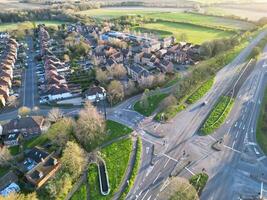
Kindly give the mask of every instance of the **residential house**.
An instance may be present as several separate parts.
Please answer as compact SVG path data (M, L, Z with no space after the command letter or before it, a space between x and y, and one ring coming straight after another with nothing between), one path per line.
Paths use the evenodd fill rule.
M174 68L174 66L172 62L164 60L163 60L157 65L159 69L163 72L167 72L169 73L173 72Z
M60 167L61 165L59 161L56 157L54 157L53 153L50 154L43 149L39 147L34 147L34 148L24 156L26 157L22 165L22 171L26 172L25 176L28 182L34 186L35 188L39 188L48 180L53 176L54 176L57 171Z
M131 76L134 81L140 82L140 81L143 77L147 77L149 76L149 72L145 69L139 65L137 64L132 64L134 65L127 66L127 71L129 76Z
M89 100L91 102L95 102L100 100L104 100L106 97L106 90L102 87L98 86L94 86L90 88L84 92L85 99Z
M12 132L14 133L10 133L4 136L3 141L4 145L10 147L19 145L19 143L22 138L22 136L20 132Z
M41 116L32 116L30 117L26 117L14 119L11 120L7 123L3 125L3 132L2 134L3 136L11 134L17 132L21 133L24 138L29 139L37 135L40 135L44 129L44 118Z

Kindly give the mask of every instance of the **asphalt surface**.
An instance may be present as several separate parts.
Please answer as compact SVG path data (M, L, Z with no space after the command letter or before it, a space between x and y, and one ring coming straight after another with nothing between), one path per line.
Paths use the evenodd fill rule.
M34 54L32 53L33 51L33 41L31 37L27 37L26 40L29 50L26 50L27 55L28 57L26 63L27 61L28 66L25 71L24 75L23 86L23 106L25 106L29 108L33 108L35 105L36 99L35 101L37 91L36 87L36 66L34 62Z

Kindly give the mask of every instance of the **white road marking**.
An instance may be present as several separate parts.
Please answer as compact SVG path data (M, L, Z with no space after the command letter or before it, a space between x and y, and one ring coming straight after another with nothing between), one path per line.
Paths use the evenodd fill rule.
M239 131L238 130L235 138L237 139L238 135L239 135Z
M233 149L236 142L235 139L232 145L232 147Z
M194 175L196 174L189 169L190 168L185 167L186 170L193 175Z
M178 162L178 160L176 160L176 159L171 157L168 155L164 153L161 155L163 155L172 160L176 162Z
M146 195L148 194L149 190L149 188L147 191L141 200L144 200Z
M217 141L215 138L209 135L208 136L208 137L215 141Z
M160 171L159 173L155 179L154 180L152 184L154 184L159 177L161 173Z
M169 162L171 160L169 159L168 159L163 168L165 168Z
M242 153L240 151L226 145L223 146L229 149L235 151L233 152Z

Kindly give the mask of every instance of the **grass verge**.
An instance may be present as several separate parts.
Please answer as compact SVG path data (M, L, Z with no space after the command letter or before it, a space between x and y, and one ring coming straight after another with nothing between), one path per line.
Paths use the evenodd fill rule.
M83 184L81 186L74 194L71 198L71 200L85 200L87 199L87 195L86 186L87 185Z
M191 104L195 103L197 101L203 97L211 88L212 87L214 82L214 78L213 78L211 79L210 79L202 84L187 100L186 103Z
M99 183L98 178L97 167L98 166L94 165L89 166L88 176L88 180L90 188L90 199L104 200L111 199L115 193L118 189L122 180L127 169L132 149L132 141L129 137L128 139L124 139L114 143L106 147L101 150L101 157L105 160L108 174L109 178L110 188L111 189L109 195L105 196L102 196L100 192Z
M145 116L150 116L156 109L162 100L168 96L167 94L155 94L157 95L152 95L148 97L148 106L146 107L142 106L140 101L136 102L134 106L134 110L140 113Z
M111 120L107 120L106 123L107 131L108 135L105 139L104 142L109 141L123 136L131 133L132 131L132 129L128 127L117 122Z
M122 194L120 198L120 200L122 200L126 199L126 197L130 190L133 186L135 181L136 176L137 176L140 165L142 150L142 141L138 136L137 140L137 144L136 155L135 161L131 174L129 181L129 183Z
M213 132L223 124L223 123L227 117L230 112L233 105L234 101L233 99L227 96L222 96L219 100L218 102L211 112L209 116L206 120L204 124L201 129L201 132L205 135L211 134Z
M257 142L261 148L264 153L267 154L267 87L265 90L264 98L262 102L261 108L258 120L257 122L256 137Z

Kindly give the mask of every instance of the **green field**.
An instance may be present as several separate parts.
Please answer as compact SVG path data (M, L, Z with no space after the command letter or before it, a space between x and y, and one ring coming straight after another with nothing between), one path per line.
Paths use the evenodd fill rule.
M215 106L210 114L206 120L204 124L201 129L202 133L206 135L213 133L214 131L222 125L230 112L234 102L234 100L227 96L222 96L219 100L216 106Z
M264 152L266 155L267 151L267 88L265 91L264 98L262 102L261 109L257 124L256 137L257 141L261 148Z
M233 30L240 29L250 29L255 27L256 26L252 23L239 20L232 19L220 17L212 16L207 16L199 14L190 13L178 12L169 12L165 13L158 13L148 14L147 16L153 17L154 18L168 21L179 22L189 23L196 24L204 26L217 28L222 29L229 29Z
M197 44L200 44L204 42L209 40L213 40L218 38L222 38L231 36L235 33L228 31L224 31L216 29L189 24L185 24L181 23L164 21L160 21L160 22L153 23L149 23L142 25L141 30L139 26L134 29L142 31L143 30L150 32L156 33L161 37L167 37L171 35L172 34L168 34L171 33L176 37L177 41L180 41L181 34L186 34L187 36L187 41L190 42Z
M0 25L0 29L1 33L3 31L10 31L18 29L19 25L23 25L24 22L20 22L22 23L1 23ZM35 21L36 25L41 24L45 24L47 26L57 26L63 23L67 23L66 22L58 21Z
M145 9L124 9L126 10L120 9L106 9L102 8L104 9L94 9L82 11L78 12L78 14L84 15L88 16L102 19L107 18L112 18L129 15L143 15L155 13L155 10Z
M109 178L110 190L111 188L109 195L103 197L100 193L99 185L98 176L96 165L91 165L89 168L88 174L90 193L90 199L104 200L111 199L116 191L117 191L124 176L126 169L127 169L130 157L130 154L132 150L132 141L129 137L128 139L124 139L114 143L106 147L101 150L101 157L105 160L108 174Z

